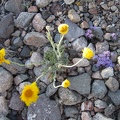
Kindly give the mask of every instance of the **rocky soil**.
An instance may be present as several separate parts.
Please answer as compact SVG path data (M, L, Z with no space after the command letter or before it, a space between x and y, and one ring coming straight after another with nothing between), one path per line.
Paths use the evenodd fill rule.
M19 66L12 63L10 65L2 64L0 67L0 120L120 120L120 56L120 1L118 0L57 0L0 0L0 48L5 48L7 52L6 58L21 64L25 64L25 66ZM70 80L71 86L67 89L61 87L57 89L53 87L52 83L49 79L49 73L45 76L41 78L38 85L41 91L37 103L33 104L29 107L26 107L24 103L19 99L22 87L26 84L29 84L34 81L40 75L44 65L39 64L43 59L45 51L49 49L50 45L46 37L46 26L49 25L51 26L51 33L55 42L58 42L60 36L57 30L58 25L62 23L67 23L69 26L69 33L65 36L64 41L67 56L69 56L70 64L76 63L81 57L82 52L81 52L83 48L88 46L97 54L103 53L105 51L110 51L111 56L110 59L112 60L113 66L105 67L96 67L95 60L91 60L83 59L75 68L66 69L64 73L60 73L57 78L58 83L62 82L66 78ZM90 39L86 37L86 31L93 26L97 26L95 28L96 33L95 34L96 38ZM115 33L116 38L112 38L111 33ZM35 63L32 66L31 63Z

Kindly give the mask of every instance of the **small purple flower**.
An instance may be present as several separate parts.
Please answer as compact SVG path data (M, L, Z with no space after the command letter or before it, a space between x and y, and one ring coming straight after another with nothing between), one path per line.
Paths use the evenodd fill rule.
M117 34L115 33L111 33L111 36L113 40L116 40L117 38Z
M89 28L85 34L86 37L91 39L94 35L92 34L92 30L90 29Z
M110 58L110 51L105 51L101 54L95 55L94 59L97 60L96 66L99 67L101 66L106 67L112 67L113 65L112 60Z

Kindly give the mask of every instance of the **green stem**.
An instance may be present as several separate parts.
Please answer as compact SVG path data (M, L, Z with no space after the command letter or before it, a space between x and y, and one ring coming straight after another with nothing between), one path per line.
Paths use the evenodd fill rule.
M84 58L81 59L76 63L70 66L64 65L59 64L58 67L63 67L70 68L75 66L80 63L83 59Z
M24 64L20 64L9 60L11 64L12 63L15 64L19 66L26 66Z
M58 56L56 57L60 58L61 56L60 47L62 43L64 36L63 34L60 40L58 45L57 46L57 50Z

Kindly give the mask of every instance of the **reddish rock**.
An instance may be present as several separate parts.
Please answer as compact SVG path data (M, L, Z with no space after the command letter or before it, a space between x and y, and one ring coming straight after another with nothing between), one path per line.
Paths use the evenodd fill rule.
M81 110L84 111L86 110L91 111L93 110L93 103L90 101L87 101L83 102L81 106Z
M82 115L81 116L82 120L92 120L91 116L89 112L82 112Z
M92 8L91 10L90 8L88 12L91 14L97 14L98 13L96 8Z
M35 13L39 12L38 11L38 10L37 6L31 6L28 8L28 12Z
M46 25L46 22L42 17L40 13L39 13L37 14L36 14L32 22L33 26L34 27L36 31L40 32Z
M83 21L80 25L81 28L89 28L89 24L85 21Z

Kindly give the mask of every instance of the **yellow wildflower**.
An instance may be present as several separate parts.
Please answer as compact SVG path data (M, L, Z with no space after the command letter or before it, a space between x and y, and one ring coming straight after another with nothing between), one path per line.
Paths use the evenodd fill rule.
M24 102L26 102L24 103L28 106L30 106L30 104L33 104L31 103L36 102L39 96L38 97L39 92L40 92L38 87L37 86L36 82L33 82L33 83L29 85L25 85L23 90L22 91L22 95L21 93L20 99Z
M0 51L0 64L4 63L4 62L8 64L10 64L10 61L5 59L4 56L5 58L6 53L4 48L3 47Z
M70 82L67 78L66 80L62 82L62 87L66 88L70 86Z
M94 57L94 52L90 49L91 48L85 47L83 51L83 58L92 59L93 55Z
M64 35L68 33L69 27L67 24L61 24L58 26L58 30L60 34Z

